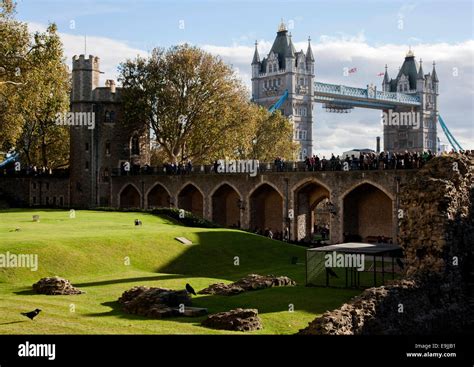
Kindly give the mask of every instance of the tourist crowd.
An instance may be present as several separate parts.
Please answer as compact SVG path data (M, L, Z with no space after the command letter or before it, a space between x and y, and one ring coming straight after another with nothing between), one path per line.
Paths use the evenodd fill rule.
M375 153L374 152L362 153L358 156L354 155L342 157L333 155L328 159L324 156L320 159L316 154L311 157L305 157L305 166L307 171L330 171L353 170L411 169L421 168L423 165L434 157L431 151L423 152L422 153L405 151L404 153L387 152Z

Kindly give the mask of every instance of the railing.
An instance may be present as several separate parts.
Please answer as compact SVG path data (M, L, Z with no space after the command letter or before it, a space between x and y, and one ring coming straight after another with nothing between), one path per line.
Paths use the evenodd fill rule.
M369 96L367 88L358 88L341 85L329 84L325 83L315 82L314 85L314 90L315 94L321 93L334 95L335 96L345 96L357 98L361 98L394 102L416 105L420 105L420 97L396 92L375 91L374 96Z
M13 169L0 169L0 179L3 177L10 177L23 178L27 177L44 178L65 178L69 177L69 169L57 169L49 171L50 170L41 171L43 170L24 169L17 171Z
M112 169L111 176L127 176L150 175L187 175L191 174L195 175L204 174L247 174L251 172L231 173L233 172L217 172L214 165L200 165L189 168L173 169L162 166L132 166L129 171L118 168ZM257 169L258 174L286 172L317 172L344 171L343 166L344 160L332 160L328 159L323 163L321 159L317 165L310 166L306 163L302 161L294 162L290 161L279 163L259 163ZM359 160L354 160L349 162L348 171L367 171L412 169L416 169L422 167L415 167L413 163L406 163L399 161L395 164L389 162L383 163L381 159L376 159L366 168L361 167Z

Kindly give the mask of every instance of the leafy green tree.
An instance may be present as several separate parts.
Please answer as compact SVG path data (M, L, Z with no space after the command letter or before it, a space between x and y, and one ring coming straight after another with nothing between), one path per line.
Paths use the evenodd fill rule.
M38 32L32 35L28 32L27 24L14 20L15 4L10 0L2 0L0 4L0 148L7 150L14 148L22 153L23 161L29 164L39 165L54 168L64 166L68 164L69 140L67 127L55 125L57 113L67 112L69 105L69 75L64 61L62 45L55 25L51 23L45 32Z
M21 132L22 120L21 112L22 108L22 104L24 100L22 90L25 85L26 71L30 68L28 56L31 51L30 38L26 24L19 22L14 19L15 5L11 0L0 0L0 148L9 149L14 145Z
M68 71L64 61L62 44L58 35L56 26L52 23L44 33L35 33L33 50L29 56L31 64L42 67L32 68L27 75L27 82L23 89L27 97L24 102L23 121L22 133L16 147L22 150L26 163L55 168L68 166L69 144L69 127L56 124L57 115L67 112L69 108L69 101L70 85Z
M176 163L189 158L196 163L208 163L216 159L254 158L267 157L282 149L276 156L288 156L287 151L293 149L291 141L291 126L287 120L279 115L272 115L250 103L248 93L231 68L220 59L200 49L185 44L173 47L168 50L155 49L148 58L138 57L133 60L128 60L120 65L120 80L123 86L122 96L125 118L129 121L143 121L153 132L161 152L154 157L165 157L168 161ZM272 139L267 139L262 136L266 127L276 129L268 132ZM253 146L257 136L257 148ZM258 150L258 157L254 154Z

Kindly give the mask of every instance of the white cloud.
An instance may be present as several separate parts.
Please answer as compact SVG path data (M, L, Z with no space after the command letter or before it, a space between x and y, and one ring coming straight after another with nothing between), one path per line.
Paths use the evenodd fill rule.
M80 35L75 35L62 32L59 32L64 48L64 52L67 64L71 67L72 63L72 57L75 55L83 54L87 43L87 54L99 56L100 60L100 68L103 73L101 76L101 84L103 85L106 79L111 79L116 80L118 75L117 68L119 64L129 58L133 58L138 55L142 56L146 56L148 52L129 46L126 41L112 39L105 37L89 36L85 37ZM37 23L28 23L30 31L44 31L47 26Z

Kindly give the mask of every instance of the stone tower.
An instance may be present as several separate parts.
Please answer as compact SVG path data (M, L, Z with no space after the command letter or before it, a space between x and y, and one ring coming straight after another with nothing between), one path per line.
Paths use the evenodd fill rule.
M312 100L314 76L314 58L309 38L306 54L303 50L296 51L289 33L284 23L281 23L269 54L261 60L258 51L258 46L256 42L254 56L252 62L252 101L269 109L287 90L289 96L279 109L286 116L292 118L294 129L293 139L300 144L301 148L298 159L302 159L312 154L312 140L313 104Z
M434 62L432 72L427 74L423 72L422 60L418 63L415 59L414 53L410 50L406 56L404 62L395 79L389 79L388 73L386 68L382 86L384 92L399 93L418 96L421 103L421 108L400 108L392 112L397 112L401 115L407 112L415 112L420 127L403 125L400 117L399 126L394 126L384 125L384 151L404 152L405 150L412 151L425 151L430 150L435 154L437 151L437 131L438 109L438 80Z
M104 87L99 87L100 61L98 57L73 56L71 104L71 111L76 116L85 112L93 113L94 122L93 126L76 125L70 127L70 195L72 207L85 208L100 206L107 206L111 204L110 195L111 195L110 178L112 174L120 172L125 163L129 163L131 173L139 167L149 163L149 134L143 126L138 123L131 123L124 120L120 102L121 88L117 88L113 80L107 80Z

